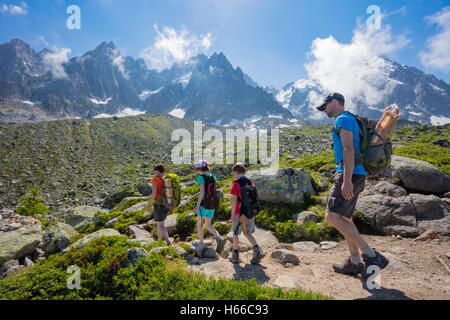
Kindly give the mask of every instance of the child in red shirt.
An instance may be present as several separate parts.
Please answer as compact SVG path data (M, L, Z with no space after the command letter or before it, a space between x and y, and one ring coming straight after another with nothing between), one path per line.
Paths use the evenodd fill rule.
M253 185L253 183L245 177L246 170L244 165L240 163L236 163L232 168L232 172L235 180L232 184L230 192L233 196L232 201L232 208L231 213L233 236L233 253L229 260L233 263L239 263L239 235L242 231L253 247L253 257L251 261L252 264L258 264L264 255L262 250L258 245L253 235L252 235L255 231L255 218L249 219L243 214L240 213L240 200L242 196L241 193L241 187L240 183L244 183L248 185Z

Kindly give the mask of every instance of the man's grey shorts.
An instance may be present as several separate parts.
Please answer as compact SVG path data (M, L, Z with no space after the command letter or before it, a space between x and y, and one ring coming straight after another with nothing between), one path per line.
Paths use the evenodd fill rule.
M246 234L251 234L255 232L255 218L249 219L248 219L243 215L237 215L235 220L232 225L232 230L234 235L239 235L243 232Z
M330 197L327 206L326 210L330 212L334 212L347 218L351 218L355 209L359 194L364 190L366 176L357 174L352 175L352 180L354 197L349 200L345 200L342 195L341 191L341 187L343 183L343 173L336 173L334 183L332 188L330 192Z
M157 222L161 222L165 221L169 211L164 205L154 204L154 221Z

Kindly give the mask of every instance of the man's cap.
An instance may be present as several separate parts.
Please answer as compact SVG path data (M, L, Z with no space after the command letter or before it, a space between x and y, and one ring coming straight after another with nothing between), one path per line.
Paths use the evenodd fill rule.
M196 162L195 165L194 171L198 171L201 168L207 167L210 165L204 160L200 160Z
M331 93L327 95L324 99L322 104L318 107L317 106L317 110L322 111L324 111L327 104L333 100L333 99L337 99L342 101L345 102L344 96L342 94L338 93L334 92L336 93Z

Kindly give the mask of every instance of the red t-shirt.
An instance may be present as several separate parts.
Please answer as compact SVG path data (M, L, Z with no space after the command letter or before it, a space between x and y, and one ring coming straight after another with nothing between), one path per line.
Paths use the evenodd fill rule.
M151 181L151 183L156 183L157 185L157 190L155 199L161 198L161 194L163 183L163 179L166 177L164 176L161 178L157 176L155 176Z
M237 182L233 182L231 187L230 194L237 196L239 198L241 198L241 187L239 183ZM238 201L236 205L236 207L234 215L239 215L240 213L240 202ZM244 178L246 177L242 177L240 179ZM254 186L253 182L252 185Z

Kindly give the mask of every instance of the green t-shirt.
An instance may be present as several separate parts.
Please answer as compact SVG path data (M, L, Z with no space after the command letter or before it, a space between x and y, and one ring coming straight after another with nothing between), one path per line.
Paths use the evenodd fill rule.
M212 176L211 173L207 173L199 175L197 179L197 183L199 186L203 184L203 185L205 184L205 180L203 176L203 175ZM214 175L215 182L217 183L217 179ZM204 200L206 196L206 191L205 194L202 200Z

